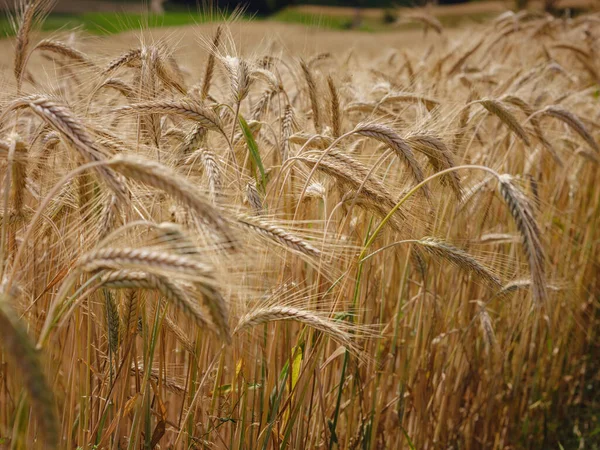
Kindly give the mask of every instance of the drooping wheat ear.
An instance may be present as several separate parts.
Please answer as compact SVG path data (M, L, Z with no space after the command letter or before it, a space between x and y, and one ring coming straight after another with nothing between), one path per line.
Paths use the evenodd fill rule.
M282 163L288 160L289 155L290 141L290 137L292 136L294 124L294 111L292 106L289 104L285 106L283 116L281 122L281 157Z
M95 70L96 66L88 56L84 53L63 42L47 39L41 41L33 48L32 52L36 50L51 52L63 56Z
M168 391L180 397L185 396L188 392L186 388L177 383L174 379L162 373L159 368L155 367L150 370L149 378L153 383L160 384ZM145 376L145 369L141 362L133 362L130 371L131 376L135 377L139 375Z
M310 133L299 132L289 136L288 141L294 144L303 145L307 144L309 148L325 149L332 145L334 140L331 136L310 134Z
M338 92L334 82L331 76L328 76L327 81L330 94L330 111L332 127L333 137L336 138L341 135L341 123L340 104Z
M568 42L559 43L555 44L550 48L557 49L561 49L568 50L588 60L592 58L592 55L585 49Z
M407 137L406 141L413 149L426 155L431 165L436 172L450 168L455 166L454 157L452 153L441 139L427 134L415 134ZM455 170L441 177L441 184L450 186L459 201L461 200L463 192L462 186L460 182L460 178Z
M20 93L23 75L28 55L28 50L30 39L30 33L34 20L37 8L40 3L40 0L32 0L25 5L24 7L16 37L14 64L14 74L17 85L17 92Z
M387 108L382 107L379 102L352 102L347 104L343 111L350 113L354 112L365 113L371 115L375 115L393 117L396 122L400 125L404 124L404 121L399 117L397 113Z
M22 214L25 192L26 188L28 151L26 144L22 141L18 135L15 135L10 138L8 157L12 167L12 197L14 212L18 217Z
M247 61L239 57L225 56L221 56L220 60L224 67L229 77L231 93L235 103L239 103L248 95L252 80L250 76L250 67Z
M332 58L334 56L329 52L321 52L311 57L308 61L307 65L310 67L320 62L328 60Z
M481 305L478 313L482 332L486 350L489 354L490 353L494 352L497 346L497 342L491 318L484 305Z
M557 106L549 106L540 111L541 116L547 116L555 118L561 121L570 127L574 131L596 152L600 153L600 148L579 117L573 113Z
M163 322L167 329L173 333L177 339L190 354L194 354L196 351L195 345L188 335L179 326L176 322L167 315L166 315Z
M238 222L245 228L250 230L279 244L286 248L299 252L312 257L320 257L321 251L313 246L309 243L301 238L279 227L259 218L241 215L237 217Z
M391 196L386 202L379 201L372 196L367 194L364 190L359 193L356 190L352 189L346 191L341 200L346 203L350 203L362 208L375 214L381 218L385 218L394 205ZM393 230L400 232L402 228L403 221L406 219L403 213L398 210L387 222Z
M137 49L132 49L126 52L109 62L105 69L102 71L103 75L107 75L111 73L117 69L122 66L129 66L135 63L139 63L141 58L142 52L140 48L135 48Z
M322 332L346 347L352 349L354 348L350 334L343 330L341 326L333 320L321 317L321 316L309 311L292 307L274 305L269 307L259 308L241 317L234 331L234 334L248 328L255 327L262 324L274 321L291 320L304 324Z
M304 60L301 60L300 63L302 71L308 87L308 92L311 105L312 113L312 117L316 133L321 133L322 126L320 116L320 112L318 98L317 86L314 78L312 75L308 66Z
M181 309L184 313L192 318L199 327L214 329L207 320L197 301L191 298L186 291L176 283L171 281L165 276L144 272L125 270L108 271L102 278L103 285L108 288L119 289L142 289L155 290L161 293L168 302L172 302L175 306ZM137 330L137 315L130 323Z
M251 114L252 120L260 121L263 115L268 109L271 101L275 95L276 95L277 91L270 89L266 89L260 97L258 101L252 106L252 110Z
M120 334L125 350L129 347L131 340L136 335L140 304L140 298L138 288L125 290L125 300L122 307L120 316L121 318L120 324L121 324ZM115 276L116 272L106 274L103 278L103 280L110 279L111 276ZM104 281L105 285L108 289L109 282ZM127 273L123 273L123 278L126 278ZM116 275L117 277L122 275Z
M443 27L441 23L438 19L431 15L419 12L412 12L408 13L404 13L401 18L405 19L415 21L423 23L425 27L426 32L428 28L434 29L436 33L441 35L443 31Z
M408 92L396 92L387 95L378 103L382 105L387 105L397 103L420 103L424 104L426 108L430 111L439 105L439 101L429 97Z
M532 285L532 279L520 279L518 280L514 280L510 282L505 284L499 291L494 294L494 297L499 297L501 298L518 291L522 289L529 289ZM548 290L553 291L558 291L562 289L561 287L553 284L548 284L547 286Z
M105 248L93 250L80 257L78 261L78 265L83 270L87 272L96 272L100 270L117 270L121 267L125 266L138 267L153 267L159 269L174 271L191 275L204 276L211 279L213 271L210 266L195 259L188 257L154 250L123 247L121 248Z
M51 450L58 449L59 441L59 430L55 407L54 395L43 371L39 355L30 339L24 326L10 306L7 298L3 295L0 299L0 329L2 329L2 337L0 344L4 349L4 353L17 370L29 397L32 412L36 420L43 439L44 447Z
M480 104L490 113L497 117L514 133L523 141L526 146L530 146L530 142L526 132L512 113L498 101L493 99L482 99L475 102Z
M515 185L511 176L507 174L503 174L499 176L499 190L507 205L520 233L525 252L527 256L531 274L533 298L537 305L541 305L546 301L545 258L539 228L535 220L532 204L522 191Z
M416 159L412 150L408 143L403 139L392 129L384 125L372 123L359 123L355 129L355 133L375 139L386 144L392 149L402 162L407 165L412 176L417 183L423 182L424 178L422 168ZM428 195L428 190L423 191Z
M462 250L436 238L427 237L415 241L425 252L435 257L443 259L465 271L474 274L491 286L497 288L502 286L501 280L488 268L486 267L471 255Z
M99 230L99 238L100 240L107 236L114 228L117 217L118 209L118 198L114 195L110 195L107 199L103 205L101 212Z
M260 195L257 189L255 183L249 182L246 186L246 194L247 200L254 212L258 216L264 214L263 207L263 203Z
M173 64L168 64L164 62L165 57L159 53L155 66L156 74L160 80L161 80L165 87L172 89L183 95L188 93L183 80L177 70L177 66Z
M168 222L163 222L155 226L155 230L159 233L159 241L167 243L172 250L177 253L183 255L199 255L200 251L189 235L178 225L176 223Z
M277 92L281 91L283 87L279 81L274 73L268 70L261 68L253 68L250 73L250 77L253 79L260 80L264 81L268 86L271 91Z
M461 56L458 59L453 66L449 69L447 73L449 76L452 75L462 68L467 59L475 53L481 46L484 42L487 36L484 36L477 42Z
M134 99L136 95L134 89L128 84L122 80L115 78L109 78L97 89L104 88L111 88L116 90L128 99Z
M376 205L378 209L387 210L383 217L395 206L395 202L391 194L379 180L369 175L369 169L359 162L337 150L330 150L326 156L319 161L320 157L317 155L303 155L300 160L312 166L318 163L317 170L335 178L340 183L342 188L349 187L357 191L360 190L363 195Z
M206 67L204 78L202 83L201 94L201 100L204 101L208 96L209 91L214 70L216 57L216 53L218 49L223 28L219 25L214 35Z
M220 336L226 341L230 342L230 334L228 322L228 309L226 301L220 293L214 286L216 282L212 267L201 262L196 258L149 250L128 248L107 248L92 251L80 258L78 265L81 269L87 272L96 272L100 270L120 271L124 269L131 269L133 274L140 274L136 270L152 268L186 274L199 278L193 285L193 289L201 294L203 302L209 311L210 317ZM167 297L171 298L201 325L204 318L199 307L192 302L182 289L171 282L164 276L145 273L148 277L147 283ZM129 288L134 287L130 279L130 284L123 286ZM108 286L115 286L117 282L113 280ZM121 284L126 283L122 279Z
M172 127L163 133L163 138L166 139L172 139L176 141L182 142L186 140L188 133L187 133L180 128L178 127Z
M215 114L213 110L206 108L191 100L182 99L170 101L152 101L134 104L118 108L116 112L133 112L143 114L165 114L176 115L196 122L203 127L209 130L215 130L222 133L222 126L220 118Z
M106 322L108 339L109 349L114 356L118 352L120 340L120 330L121 326L119 313L117 304L114 297L110 291L106 289L103 289L104 299L104 305Z
M92 136L88 133L80 120L76 118L68 108L58 104L49 98L42 96L31 96L18 99L8 105L4 113L13 109L28 107L48 124L62 135L83 158L87 162L96 162L104 160L104 157L97 147ZM125 198L127 189L123 182L115 176L115 174L103 167L98 167L96 170L117 195Z
M162 190L180 201L195 212L198 219L219 235L225 238L226 244L234 246L236 240L222 214L186 179L162 164L137 158L120 155L110 161L110 167L127 177L156 188Z
M213 152L205 148L201 155L201 162L204 168L205 173L208 179L209 194L213 203L216 204L222 195L222 182L221 169L216 156Z
M458 155L465 135L467 131L470 114L471 107L474 96L475 95L473 91L471 91L467 100L466 105L462 109L460 113L459 120L457 128L457 132L454 139L453 146L453 150L456 155Z
M326 190L325 186L321 183L317 182L312 182L307 188L305 192L305 197L308 198L313 198L324 199L326 195Z
M182 161L186 159L190 154L197 150L205 143L207 135L208 130L200 124L196 124L192 129L186 136L184 142L178 147L177 151L179 155L179 160Z
M519 97L512 95L507 95L501 98L503 102L511 104L519 108L530 120L537 138L552 156L556 163L562 166L562 161L556 152L556 151L552 145L545 137L539 122L539 118L534 115L534 109L529 104Z

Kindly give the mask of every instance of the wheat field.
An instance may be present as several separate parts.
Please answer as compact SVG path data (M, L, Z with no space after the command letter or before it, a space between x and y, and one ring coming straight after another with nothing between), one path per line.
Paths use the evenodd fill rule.
M36 32L49 7L45 1L33 0L16 16L16 38L2 41L0 145L2 175L0 257L0 448L13 449L307 449L495 449L598 448L600 244L600 15L592 12L571 18L510 11L485 24L446 31L432 16L414 15L425 30L376 34L327 32L265 23L226 22L172 30L147 30L96 39L66 29L52 35Z

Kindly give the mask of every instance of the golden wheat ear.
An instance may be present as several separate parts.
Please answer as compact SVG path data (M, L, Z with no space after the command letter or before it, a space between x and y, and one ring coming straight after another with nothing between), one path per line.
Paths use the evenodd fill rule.
M53 393L43 371L39 353L35 348L27 333L23 324L9 304L9 298L5 295L0 295L0 329L2 329L2 338L0 342L11 362L16 368L27 392L31 406L31 411L37 422L44 442L44 448L53 449L58 449L59 441L59 428L57 416L55 410L55 402Z
M537 223L534 216L533 206L530 201L523 192L519 189L510 175L504 174L499 176L499 187L500 193L505 201L521 235L523 246L528 259L531 275L531 285L534 302L539 306L545 303L547 298L545 272L545 263L546 259L544 250L541 241L541 234Z

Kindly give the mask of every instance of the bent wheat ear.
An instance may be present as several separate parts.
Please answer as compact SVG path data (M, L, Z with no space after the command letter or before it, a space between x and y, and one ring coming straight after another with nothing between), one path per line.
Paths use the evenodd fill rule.
M442 34L443 30L443 26L439 20L433 16L428 14L416 12L411 12L402 15L403 19L411 20L423 23L425 26L425 31L429 28L434 29L437 34Z
M362 164L341 152L334 149L330 151L319 161L319 157L311 155L305 155L298 159L312 166L317 165L317 170L333 177L345 187L349 186L353 189L361 192L367 198L381 211L388 210L394 207L395 203L394 199L391 194L380 181L369 175L369 170Z
M199 149L206 140L207 134L207 129L198 123L185 137L185 141L181 144L177 150L180 160L184 160L192 153Z
M54 395L43 372L39 358L39 354L32 343L23 325L8 304L8 299L4 295L0 299L0 329L2 329L2 338L0 342L11 362L17 369L28 394L32 412L35 417L44 440L44 448L57 449L59 442L59 430L55 407Z
M67 107L60 105L49 98L42 96L31 96L18 99L9 104L3 114L10 110L28 107L36 114L57 131L61 133L66 139L79 153L87 162L98 162L104 160L104 156L97 147L92 137L87 131L79 119L77 119ZM103 167L97 167L95 170L101 175L104 180L113 190L116 194L122 198L126 197L127 189L123 182L115 176L115 174Z
M279 227L275 226L257 218L252 218L248 216L238 216L238 222L246 228L275 242L276 242L285 247L313 257L319 257L321 252L306 241Z
M119 271L125 269L134 271L139 270L145 271L155 269L186 274L194 278L193 288L201 293L204 304L208 308L212 321L222 338L228 343L230 342L230 334L228 320L228 309L225 300L215 286L216 282L212 267L201 262L196 258L175 254L144 249L126 248L106 248L92 251L80 258L78 262L78 267L87 272L97 272L103 270ZM193 314L196 321L200 320L198 315L189 302L185 302L181 295L176 295L175 298L179 301L181 306ZM156 289L167 289L171 284L161 275L163 283L154 285ZM171 285L170 294L176 287ZM153 277L152 281L157 282Z
M491 99L482 99L475 102L481 104L487 111L496 116L514 133L528 146L530 146L530 142L526 132L512 113L498 101Z
M105 248L91 251L79 258L78 265L83 270L87 272L95 272L99 270L116 270L123 266L142 267L153 267L160 269L175 271L195 276L204 276L212 279L212 268L208 265L198 261L189 257L151 250L124 247L122 248Z
M518 291L522 289L529 289L533 282L529 279L520 279L518 280L514 280L504 285L499 291L494 294L494 297L503 297ZM551 285L547 285L548 290L553 291L557 291L561 290L561 286Z
M557 164L562 166L562 162L552 145L545 137L541 128L538 117L534 115L534 109L526 102L517 96L507 95L502 98L502 101L513 105L521 109L526 116L530 118L533 128L538 139L549 152Z
M116 110L121 113L130 112L145 114L165 114L176 115L197 122L203 127L209 130L214 130L223 133L223 130L220 118L210 109L190 100L181 99L174 101L150 101L121 107Z
M406 141L399 136L394 130L384 125L376 124L361 123L356 126L355 133L376 139L388 145L396 154L408 167L415 181L419 183L424 180L423 171L416 159L412 150ZM429 193L426 188L424 192Z
M222 194L222 183L221 170L216 156L211 150L203 149L201 156L201 162L204 168L205 173L208 179L209 194L213 204L216 204L219 200Z
M309 311L297 308L282 306L269 306L271 307L260 308L249 313L241 317L234 331L234 334L239 332L247 328L254 327L269 322L275 321L290 320L300 322L324 333L349 349L354 349L350 334L344 331L339 324Z
M561 121L570 127L574 131L596 152L600 153L600 148L579 117L572 113L564 109L554 106L549 106L542 110L541 114L545 116L553 117Z
M12 198L15 214L19 217L22 213L25 193L27 174L27 159L28 150L26 144L20 139L18 135L15 135L10 137L10 143L8 146L8 159L9 167L12 166Z
M466 252L440 240L428 237L415 241L424 251L433 256L444 259L460 268L477 276L493 287L498 288L502 286L501 280L490 270Z
M97 89L106 88L111 88L116 90L122 94L125 98L130 99L135 98L135 93L134 89L125 82L119 79L115 78L109 78Z
M108 64L102 73L105 75L109 74L120 67L125 65L125 66L133 64L135 62L139 62L141 57L142 52L141 49L137 48L128 51L124 53L110 62Z
M430 111L439 105L439 101L432 98L412 93L406 92L396 92L385 96L381 101L380 104L385 105L392 103L423 103L429 112Z
M177 284L171 281L166 276L156 275L151 273L127 270L123 270L110 271L102 276L103 287L115 289L142 289L157 290L164 296L167 301L171 302L194 320L200 328L211 327L204 314L197 302L190 298L186 291ZM130 317L128 330L136 329L137 315ZM131 307L137 309L137 305Z
M277 93L275 90L267 89L261 96L257 102L253 104L251 114L252 120L260 121L263 115L268 110L270 103L273 98Z
M257 189L255 183L249 182L246 186L246 197L248 202L257 216L264 214L263 207L263 203L260 195Z
M545 263L545 256L541 242L541 238L539 229L534 217L533 208L529 200L522 191L515 186L510 175L506 174L499 175L499 190L507 205L521 235L523 246L528 259L531 274L532 290L533 297L536 304L541 305L545 302L546 298Z
M167 167L159 163L121 155L110 161L109 166L126 177L131 178L148 185L162 190L182 202L196 213L199 220L226 239L226 244L234 246L236 240L222 214L207 200L203 196L190 182Z
M436 172L450 168L455 166L453 155L441 139L429 135L421 134L416 135L412 135L406 138L406 142L415 150L426 155L431 165ZM441 181L443 185L449 185L460 202L463 192L459 176L453 171L441 177Z
M46 39L39 42L32 51L38 50L51 52L65 57L91 68L96 68L96 66L86 54L76 49L65 43L48 39Z

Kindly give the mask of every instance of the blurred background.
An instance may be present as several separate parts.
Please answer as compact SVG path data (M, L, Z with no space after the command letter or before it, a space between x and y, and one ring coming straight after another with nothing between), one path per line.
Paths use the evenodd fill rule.
M486 21L509 9L514 10L525 9L548 12L558 16L571 16L600 6L600 0L248 0L244 1L226 0L56 0L52 13L43 25L45 30L77 27L93 34L110 34L141 27L167 27L221 20L233 11L243 9L242 20L269 20L287 23L295 23L329 29L351 29L371 32L398 29L409 29L420 25L403 17L421 10L434 17L447 29L470 23L477 23ZM4 37L15 33L10 18L15 10L15 4L20 0L0 0L0 35Z

